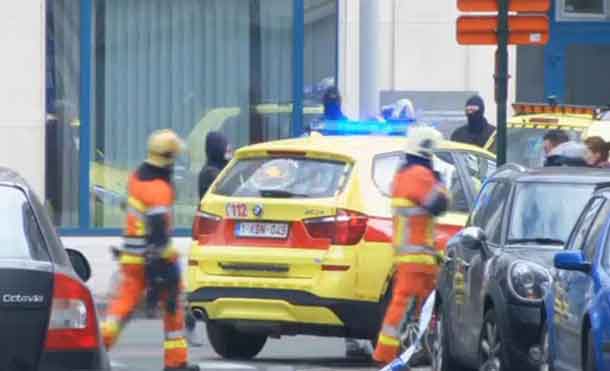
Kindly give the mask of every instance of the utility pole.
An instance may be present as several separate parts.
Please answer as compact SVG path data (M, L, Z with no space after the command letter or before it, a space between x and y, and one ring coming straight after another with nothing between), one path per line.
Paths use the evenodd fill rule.
M509 0L498 0L498 19L497 36L498 44L497 44L495 73L495 98L497 106L497 147L497 164L500 166L506 163L507 137L507 110L508 88L508 44L510 31L508 22Z
M359 114L362 119L366 116L376 115L380 113L378 72L379 70L378 26L379 22L379 0L360 0L360 11L359 20L360 24L359 45L359 93L360 99L359 110Z

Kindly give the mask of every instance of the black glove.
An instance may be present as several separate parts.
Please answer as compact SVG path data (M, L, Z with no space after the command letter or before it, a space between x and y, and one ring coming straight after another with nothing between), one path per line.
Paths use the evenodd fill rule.
M166 293L166 311L172 314L176 312L180 281L180 277L178 264L164 259L153 250L151 253L146 254L146 276L148 289L146 301L147 311L149 315L154 315L162 293Z

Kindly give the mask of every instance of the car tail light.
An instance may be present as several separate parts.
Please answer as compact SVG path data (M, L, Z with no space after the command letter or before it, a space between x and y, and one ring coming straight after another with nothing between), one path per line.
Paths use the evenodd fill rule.
M81 282L62 273L55 273L54 278L54 286L51 312L45 346L45 350L65 350L94 349L99 346L99 332L94 304L90 292Z
M196 215L194 221L192 231L192 238L197 241L200 235L209 235L214 233L217 229L222 219L215 215L199 211Z
M304 223L310 236L314 238L325 239L331 240L331 243L337 245L353 245L359 242L362 238L366 230L368 218L366 215L352 211L339 209L335 216L316 218L304 220Z

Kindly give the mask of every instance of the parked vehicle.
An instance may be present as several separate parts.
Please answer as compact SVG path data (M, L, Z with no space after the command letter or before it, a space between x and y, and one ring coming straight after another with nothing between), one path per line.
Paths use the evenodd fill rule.
M610 175L607 183L599 187L581 214L564 251L557 253L554 258L554 264L557 269L554 275L553 283L545 301L546 313L546 325L541 336L550 369L557 370L610 370L610 278L610 239L608 235L610 216Z
M95 308L91 293L84 283L91 275L90 267L85 257L76 250L64 249L44 208L28 185L14 171L0 167L0 262L0 370L35 371L110 370L109 361L100 336Z
M578 216L597 185L607 182L610 178L603 171L585 168L547 168L530 170L513 165L506 165L489 178L483 186L465 229L447 244L447 260L439 276L437 318L433 363L435 370L450 371L460 366L475 367L481 370L519 370L538 369L542 362L540 340L544 309L543 300L550 281L553 255L563 247Z

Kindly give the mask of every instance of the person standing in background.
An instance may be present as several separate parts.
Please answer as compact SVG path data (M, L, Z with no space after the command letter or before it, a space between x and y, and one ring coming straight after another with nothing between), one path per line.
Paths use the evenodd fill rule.
M484 115L485 113L485 107L483 99L480 96L476 95L468 99L465 107L465 111L467 118L467 124L455 130L451 136L451 141L459 142L474 145L483 148L495 131L495 127L488 122Z

